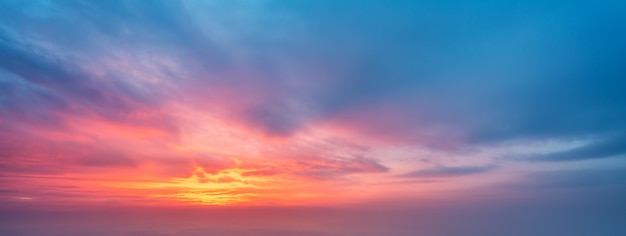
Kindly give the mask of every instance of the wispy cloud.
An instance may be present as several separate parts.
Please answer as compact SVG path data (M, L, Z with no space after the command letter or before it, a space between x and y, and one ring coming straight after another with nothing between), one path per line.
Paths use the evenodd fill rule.
M569 161L584 160L606 158L618 156L626 154L626 136L621 134L617 136L613 135L603 137L599 140L595 139L590 143L581 147L579 147L563 151L532 156L527 160L536 161Z
M497 167L493 165L486 166L457 166L453 167L447 166L437 166L433 168L420 170L400 175L400 177L409 178L431 178L454 177L484 173L494 170Z

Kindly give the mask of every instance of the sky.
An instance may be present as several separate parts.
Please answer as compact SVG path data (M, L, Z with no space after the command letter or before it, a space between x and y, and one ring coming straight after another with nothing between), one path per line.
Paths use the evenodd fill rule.
M403 1L258 0L104 1L0 0L0 233L19 236L54 235L276 235L607 235L626 235L626 156L626 2L609 0Z

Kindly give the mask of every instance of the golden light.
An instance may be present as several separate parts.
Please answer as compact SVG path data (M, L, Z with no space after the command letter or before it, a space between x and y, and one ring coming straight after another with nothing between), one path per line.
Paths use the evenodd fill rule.
M164 181L128 183L119 184L114 187L123 188L152 190L158 193L150 194L146 197L180 201L201 205L234 205L241 203L248 202L259 196L259 190L263 189L263 184L272 181L269 177L249 176L245 176L244 172L249 172L254 170L244 170L237 168L227 169L221 170L216 173L208 173L203 167L196 165L194 173L190 177L184 178L170 178Z

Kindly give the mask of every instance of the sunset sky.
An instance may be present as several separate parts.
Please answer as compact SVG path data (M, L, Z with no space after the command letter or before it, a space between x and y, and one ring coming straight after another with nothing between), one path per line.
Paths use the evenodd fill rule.
M218 235L495 235L626 235L626 63L626 2L609 0L443 1L376 1L274 0L140 1L0 0L0 235L206 235L207 228ZM121 222L119 216L147 213L152 216L141 223Z

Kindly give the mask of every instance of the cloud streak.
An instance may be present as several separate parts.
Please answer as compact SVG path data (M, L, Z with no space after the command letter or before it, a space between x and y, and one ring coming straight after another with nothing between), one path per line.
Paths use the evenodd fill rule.
M594 140L590 144L580 147L559 152L550 153L536 156L528 159L534 161L568 161L585 160L603 158L607 158L626 154L626 138L621 136L615 137L610 136L600 140Z
M407 178L435 178L456 177L468 175L478 174L488 172L494 170L497 166L490 165L488 166L465 166L455 167L441 166L437 166L433 168L420 170L400 175L400 177Z

